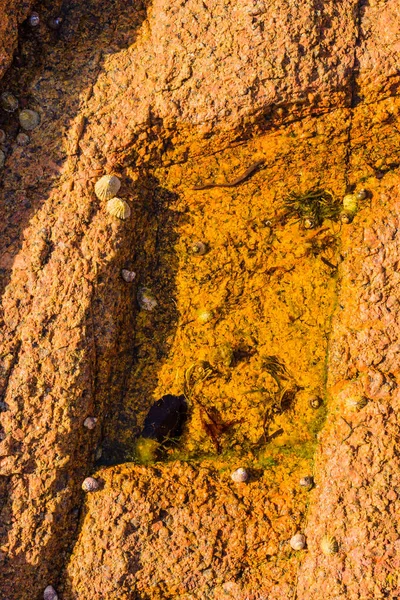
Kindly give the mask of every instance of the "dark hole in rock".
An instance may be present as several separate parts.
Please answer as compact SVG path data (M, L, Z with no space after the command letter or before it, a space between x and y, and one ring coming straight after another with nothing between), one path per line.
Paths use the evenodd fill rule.
M187 419L188 413L188 406L184 395L176 396L167 394L153 404L146 417L141 435L141 437L155 440L159 442L163 442L167 439L179 437L182 433L184 425Z

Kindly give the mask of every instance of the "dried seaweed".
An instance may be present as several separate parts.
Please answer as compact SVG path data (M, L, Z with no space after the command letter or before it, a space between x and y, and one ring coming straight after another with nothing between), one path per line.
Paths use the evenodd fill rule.
M319 189L311 189L304 193L299 193L291 192L283 201L285 210L285 214L288 219L295 219L300 220L303 224L307 218L313 223L312 227L320 227L325 219L329 219L334 221L338 220L341 209L341 203L335 198L330 191Z

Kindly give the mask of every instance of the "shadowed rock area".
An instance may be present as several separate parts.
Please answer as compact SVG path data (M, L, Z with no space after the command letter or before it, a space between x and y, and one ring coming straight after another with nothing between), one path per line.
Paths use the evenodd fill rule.
M48 584L57 590L60 600L186 599L295 600L397 598L400 537L398 529L398 307L399 85L398 2L238 2L72 1L35 3L41 25L28 28L29 3L3 2L5 18L0 28L0 92L9 91L19 100L18 112L0 111L5 163L0 172L0 288L2 293L0 371L0 597L9 600L39 600ZM181 438L168 441L162 462L140 465L134 447L151 405L166 394L185 395L190 413ZM304 202L311 189L323 190L339 207L345 194L367 189L350 224L328 215L308 229L306 213L288 214L290 194ZM107 172L121 179L120 197L128 202L132 213L126 221L113 217L94 193L94 183ZM19 110L36 110L41 122L22 146ZM146 311L136 300L140 288L150 289L158 304ZM234 187L206 186L234 181L259 160L261 166ZM324 555L320 543L325 535L336 538L338 552ZM86 495L80 485L88 475L99 479L100 489ZM238 467L249 469L249 482L235 484L229 474ZM294 552L289 539L296 533L306 533L306 549ZM312 490L301 489L299 479L313 474L316 485ZM205 241L205 256L193 256L191 248L197 240ZM121 269L137 273L132 283L124 281ZM323 405L313 410L309 399L317 393ZM93 430L84 426L86 417L98 418ZM54 17L62 19L59 29L48 27ZM365 396L361 407L349 400ZM212 315L202 323L199 313Z

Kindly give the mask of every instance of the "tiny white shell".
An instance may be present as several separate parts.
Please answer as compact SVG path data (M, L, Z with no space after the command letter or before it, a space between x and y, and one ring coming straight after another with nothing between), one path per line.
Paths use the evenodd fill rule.
M50 585L46 587L43 593L43 599L46 600L58 600L58 596L53 586Z
M101 200L109 200L116 196L120 188L121 184L119 178L113 175L105 175L96 182L95 187L95 193L97 197Z
M136 273L132 271L130 271L126 269L122 269L121 274L125 282L129 283L133 282L136 276Z
M40 123L40 118L39 114L35 111L28 109L23 109L19 114L19 119L21 127L26 130L30 131L36 128Z
M100 487L99 481L92 477L88 477L83 481L82 485L82 489L87 492L92 492L98 490Z
M355 194L348 194L344 196L343 201L343 205L344 211L355 214L354 213L357 211L358 207L358 202L357 198Z
M140 287L137 293L137 297L138 303L140 308L147 311L152 311L157 305L157 301L153 295L150 289L144 287Z
M198 321L202 324L205 324L212 320L214 316L214 314L211 310L207 309L200 309L197 313L197 317Z
M249 477L249 474L247 470L243 468L239 468L234 471L233 471L231 475L231 479L236 483L242 483L247 481Z
M293 536L290 540L290 545L292 549L297 550L303 550L306 546L306 539L304 535L300 533L298 533Z
M131 214L131 209L126 201L116 197L114 197L107 202L106 207L107 212L113 216L119 219L123 220L128 219Z
M84 422L84 425L87 429L92 430L95 428L96 424L98 419L95 417L87 417Z
M339 549L338 543L335 537L329 535L325 535L322 540L321 543L321 548L322 552L326 555L331 555L337 553Z

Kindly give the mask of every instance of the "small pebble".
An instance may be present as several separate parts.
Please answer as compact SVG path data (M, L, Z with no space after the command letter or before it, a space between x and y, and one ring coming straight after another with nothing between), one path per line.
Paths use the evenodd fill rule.
M290 541L290 545L292 549L297 550L301 550L305 548L306 544L306 539L304 535L299 533L293 536Z
M43 599L46 600L58 600L58 596L53 586L50 585L46 587L43 594Z
M133 282L136 276L136 273L132 271L130 271L126 269L122 269L121 274L125 282L129 283Z
M301 478L299 483L301 487L303 487L309 489L314 486L314 481L312 476L306 476Z
M32 12L28 18L28 22L31 27L37 27L40 23L40 18L38 13L36 12Z
M92 477L88 477L83 481L82 486L81 486L84 491L88 492L92 492L98 490L100 487L100 483L96 479Z
M246 469L242 468L238 468L238 469L231 473L231 479L236 483L242 483L247 481L249 477L249 475Z
M84 422L84 426L88 429L91 430L95 428L97 422L97 418L95 417L87 417Z
M19 133L16 138L16 141L18 145L23 146L27 145L30 141L30 139L28 135L24 133Z

